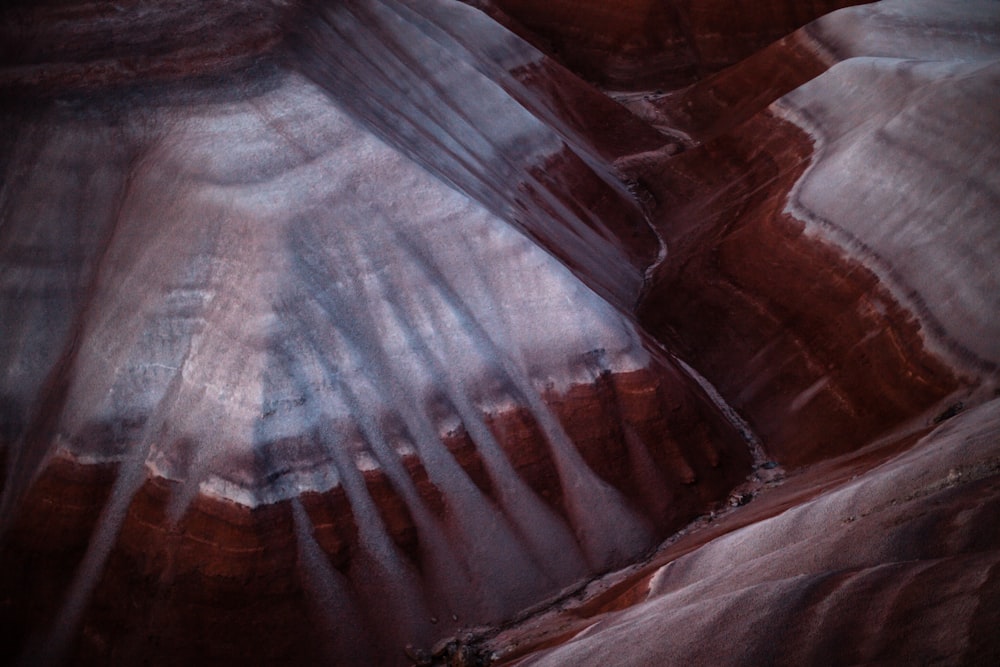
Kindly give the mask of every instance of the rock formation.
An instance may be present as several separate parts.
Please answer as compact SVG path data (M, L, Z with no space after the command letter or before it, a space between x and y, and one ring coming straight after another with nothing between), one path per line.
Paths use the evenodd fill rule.
M0 657L9 664L784 664L881 662L990 664L998 657L1000 448L996 415L1000 328L1000 7L990 1L892 0L852 7L856 2L556 2L424 0L325 0L186 3L156 1L17 3L1 11L0 196Z

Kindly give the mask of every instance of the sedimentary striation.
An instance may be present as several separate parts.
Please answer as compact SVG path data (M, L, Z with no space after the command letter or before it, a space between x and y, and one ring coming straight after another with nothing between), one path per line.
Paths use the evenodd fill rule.
M18 3L3 11L0 125L0 447L0 655L12 664L452 664L851 663L876 660L987 663L997 654L996 513L1000 213L1000 13L993 2L767 3L551 3L430 0L226 3Z

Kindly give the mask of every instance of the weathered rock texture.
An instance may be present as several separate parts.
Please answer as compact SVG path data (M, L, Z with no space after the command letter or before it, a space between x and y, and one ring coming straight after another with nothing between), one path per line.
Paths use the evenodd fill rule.
M903 453L881 454L894 458L864 472L872 463L859 458L790 478L784 486L760 493L754 502L681 538L649 562L603 586L594 586L586 602L573 604L494 638L487 652L497 655L497 664L539 665L758 664L789 665L814 664L993 664L1000 655L995 629L1000 617L1000 540L996 518L1000 506L998 404L996 400L959 416L920 439Z
M561 664L735 663L986 661L996 653L996 400L1000 331L1000 229L1000 11L993 2L889 1L822 14L850 3L547 3L438 0L251 2L18 3L3 11L0 125L0 473L0 657L11 664L400 664L498 659ZM593 577L631 564L677 533L650 561L583 589L581 603L551 602ZM547 614L507 627L529 609L548 606ZM861 597L875 599L864 620L852 612ZM722 521L687 523L736 506ZM445 639L484 627L463 645Z
M836 12L746 62L683 92L665 105L669 111L694 100L712 121L691 134L706 142L676 158L638 156L628 166L648 187L658 205L658 227L670 252L648 285L639 316L658 337L671 339L750 421L776 454L791 462L813 460L868 441L878 432L924 410L960 385L996 376L997 352L996 236L998 143L987 138L997 129L997 18L992 4L960 3L935 9L927 3L881 4ZM754 114L766 99L756 90L741 94L768 63L802 54L804 43L814 54L844 53L845 61ZM789 82L771 81L764 88L780 95ZM729 114L740 121L720 133L720 120ZM960 39L959 25L983 39ZM777 70L776 80L791 75L791 70ZM925 44L927 33L943 35Z

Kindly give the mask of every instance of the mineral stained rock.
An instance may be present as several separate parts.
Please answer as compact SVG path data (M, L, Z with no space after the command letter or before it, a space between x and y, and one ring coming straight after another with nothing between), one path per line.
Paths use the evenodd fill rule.
M0 11L0 484L0 657L9 664L612 664L995 663L998 656L998 366L1000 362L1000 9L994 1L894 0L853 7L851 2L558 2L423 0L327 0L184 3L156 1L15 3Z

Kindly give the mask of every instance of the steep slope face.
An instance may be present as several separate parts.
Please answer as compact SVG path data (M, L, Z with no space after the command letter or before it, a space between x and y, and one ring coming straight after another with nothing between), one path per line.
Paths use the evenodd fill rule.
M4 117L2 368L4 479L2 506L4 658L27 663L176 663L207 655L212 662L406 662L405 644L429 645L461 626L499 622L586 576L625 564L725 495L750 469L748 445L702 390L626 318L659 242L609 161L660 137L473 8L451 2L357 2L301 7L285 49L247 69L243 53L211 66L170 39L149 48L144 29L88 5L44 34L94 39L96 22L122 20L115 48L59 52L50 72L42 55L9 65L12 92ZM153 34L185 19L167 3L137 19ZM133 73L121 61L133 48L148 60ZM591 291L538 244L590 278ZM50 88L63 75L73 79L70 94ZM229 23L230 13L208 9L206 19ZM623 128L590 131L618 117Z
M543 55L477 11L460 3L422 2L345 2L316 7L296 32L296 65L364 124L437 175L522 230L586 279L589 285L618 308L628 313L637 296L645 267L655 259L660 248L640 209L607 161L649 145L663 145L664 140L590 90L582 91L580 82L547 61ZM594 128L596 118L604 125L623 124L618 130ZM584 100L566 101L573 93L584 93Z
M937 404L938 413L982 384L996 381L996 318L982 314L996 312L995 221L998 186L995 165L997 20L993 3L944 3L940 12L925 4L882 4L843 10L806 28L806 36L775 46L778 54L813 39L812 52L885 53L885 58L850 58L717 137L675 158L654 154L636 157L626 166L652 190L669 259L660 264L640 307L641 320L657 335L674 341L689 359L754 426L781 460L804 462L858 446L884 430ZM697 86L680 98L705 100L722 89L714 117L743 116L759 102L730 103L774 53ZM924 37L905 38L908 33L943 35L930 46ZM982 39L964 39L959 25Z
M472 656L443 640L473 626L498 626L587 578L634 561L693 518L744 503L787 473L789 481L768 500L734 512L710 531L693 531L617 587L590 597L527 640L517 626L477 656L508 658L576 639L527 659L558 664L597 660L644 664L682 655L701 662L807 661L835 648L845 662L889 658L982 660L996 651L995 521L997 336L997 106L999 18L993 2L886 2L833 13L733 67L676 92L670 87L715 70L828 9L821 4L600 5L559 3L464 3L453 0L319 0L312 2L210 3L195 19L186 4L69 4L7 10L4 30L19 47L4 54L0 211L0 433L4 476L0 513L0 655L23 664L406 664ZM603 85L665 89L618 96L633 115L537 48L567 39L559 58ZM857 598L870 594L899 604L872 607L873 632L845 620ZM778 656L759 629L787 629L788 651ZM921 588L944 600L935 614L921 614ZM866 638L854 653L838 641L845 633ZM666 643L650 629L661 624L682 639ZM726 619L749 604L758 612L735 624ZM919 441L930 427L982 403Z
M505 665L579 664L993 664L1000 656L994 628L1000 611L997 577L998 404L996 396L998 171L996 167L1000 16L995 3L885 2L834 13L728 71L671 95L626 101L664 129L685 138L691 148L677 157L652 152L620 163L651 189L667 251L640 306L641 321L680 349L748 419L789 472L782 483L761 471L756 483L737 493L733 510L704 517L646 563L594 584L575 601L562 601L545 614L485 638L479 649Z

